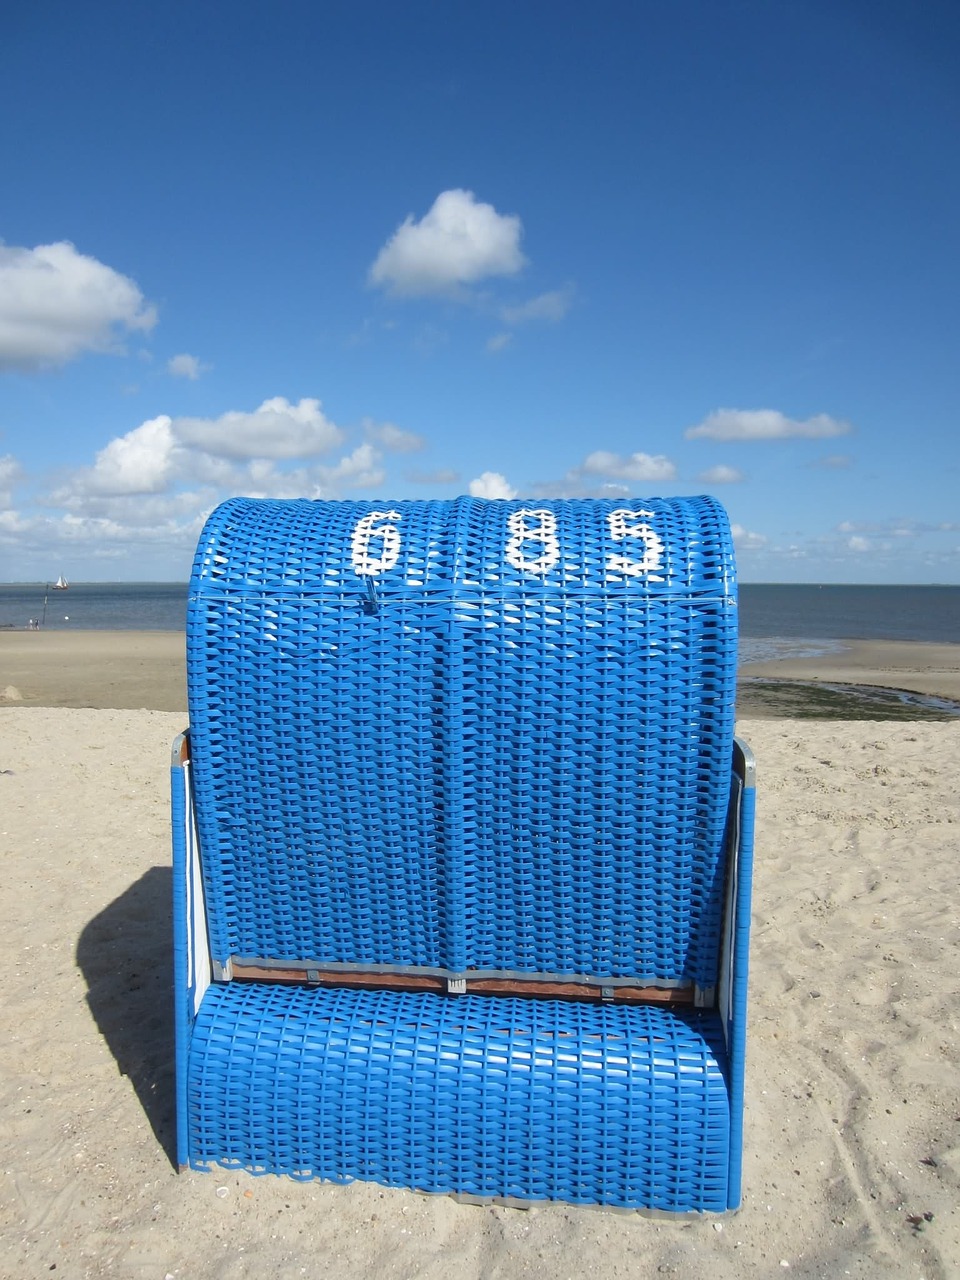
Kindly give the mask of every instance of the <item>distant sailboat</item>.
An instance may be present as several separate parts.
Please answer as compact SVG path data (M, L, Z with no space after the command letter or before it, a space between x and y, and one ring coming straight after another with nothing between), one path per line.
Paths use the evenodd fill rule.
M61 573L58 578L55 584L53 584L52 589L57 590L67 590L69 586L67 581Z

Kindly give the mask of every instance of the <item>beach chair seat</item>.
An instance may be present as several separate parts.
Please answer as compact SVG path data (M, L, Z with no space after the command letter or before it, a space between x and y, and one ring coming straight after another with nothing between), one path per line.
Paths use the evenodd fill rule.
M178 1145L180 1165L390 1185L521 1203L550 1200L669 1211L721 1211L739 1204L753 799L752 760L733 735L736 658L736 589L728 523L716 502L702 498L634 502L277 502L234 499L215 511L201 536L191 581L187 636L190 730L176 743L173 774Z

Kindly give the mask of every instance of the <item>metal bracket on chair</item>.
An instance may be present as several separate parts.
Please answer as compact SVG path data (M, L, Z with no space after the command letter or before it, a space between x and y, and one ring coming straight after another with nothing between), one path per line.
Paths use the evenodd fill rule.
M226 962L222 963L215 959L211 959L212 973L214 981L221 982L233 981L233 965L232 958L228 958Z
M467 981L465 977L448 977L447 982L447 990L448 994L466 994L467 988Z
M375 615L379 613L380 602L376 586L375 578L371 575L365 577L366 587L366 597L364 601L364 607L367 613Z

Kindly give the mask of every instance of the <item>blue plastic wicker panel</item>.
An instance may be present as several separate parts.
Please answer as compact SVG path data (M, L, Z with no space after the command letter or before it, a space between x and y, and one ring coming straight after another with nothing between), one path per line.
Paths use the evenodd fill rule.
M215 1164L340 1181L358 1178L433 1192L570 1201L678 1211L727 1209L729 1120L722 1035L717 1015L678 1015L662 1008L334 990L230 984L209 989L197 1019L189 1067L190 1160L197 1169Z
M359 503L231 501L211 516L197 551L188 616L188 672L196 796L214 954L307 961L714 982L715 978L733 718L736 622L733 557L726 517L715 501L705 498L634 502L431 502Z

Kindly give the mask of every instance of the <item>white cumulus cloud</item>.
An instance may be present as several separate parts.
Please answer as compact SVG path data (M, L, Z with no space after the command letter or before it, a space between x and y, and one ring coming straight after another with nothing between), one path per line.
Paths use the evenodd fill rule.
M63 364L84 352L117 350L119 331L148 331L155 324L156 314L133 281L93 257L82 255L70 242L59 242L30 248L0 245L0 369L34 370Z
M518 216L501 214L490 204L479 202L471 191L453 189L441 193L427 214L418 222L410 214L380 251L369 272L370 284L383 287L398 296L417 296L455 293L459 287L472 284L489 277L516 275L527 262L519 248L523 225Z
M114 439L97 454L94 466L84 477L81 486L86 492L118 495L151 494L162 492L167 486L173 474L173 457L176 446L171 420L168 416L162 415L148 421L121 437Z
M281 396L264 401L254 412L228 412L215 419L179 418L175 420L175 433L180 442L219 458L240 459L255 458L286 459L315 456L329 451L343 441L343 432L322 413L319 399L302 399L295 405Z
M708 415L703 422L684 431L686 438L728 441L751 441L796 438L821 439L848 434L852 429L849 423L821 414L802 420L791 419L778 411L765 409L755 410L719 409Z
M517 497L517 491L513 488L502 474L490 471L485 471L478 477L469 482L468 490L471 496L487 499L511 499Z
M181 353L170 358L167 363L167 369L171 376L185 378L192 381L198 380L202 373L209 371L212 366L202 363L197 356L185 353Z
M162 515L180 525L192 509L199 519L223 496L338 498L347 490L378 488L386 479L382 453L369 439L332 463L313 460L319 450L341 442L344 434L322 417L318 401L302 401L296 406L278 397L251 414L232 412L210 420L162 417L147 421L101 448L92 467L77 469L45 502L81 519L114 521L132 527L163 524Z

